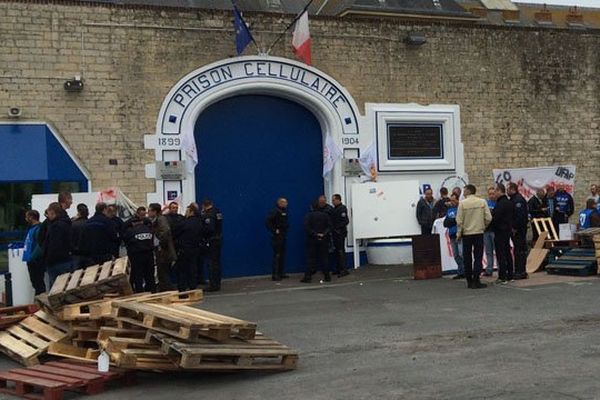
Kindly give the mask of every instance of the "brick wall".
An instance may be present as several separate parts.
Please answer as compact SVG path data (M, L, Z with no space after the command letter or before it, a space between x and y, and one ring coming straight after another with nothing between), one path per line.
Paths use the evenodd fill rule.
M311 20L314 65L334 77L349 90L363 111L365 102L455 103L460 105L466 168L472 181L479 186L490 184L492 168L548 165L573 162L578 167L577 200L581 205L589 183L600 180L600 104L599 100L600 52L600 35L577 31L496 28L388 20L332 19ZM154 133L159 107L167 92L184 75L201 66L235 54L230 13L189 10L131 9L119 7L42 4L0 1L0 120L8 106L22 107L24 120L43 120L53 123L91 173L95 189L116 184L135 201L144 202L146 192L154 191L153 181L144 178L144 164L153 161L153 152L143 149L143 134ZM246 14L258 42L267 44L289 20L278 15ZM425 33L429 42L420 48L408 48L401 40L412 30ZM66 93L62 87L64 80L82 74L86 87L82 93ZM287 37L271 54L291 57ZM109 158L118 158L119 165L109 166Z

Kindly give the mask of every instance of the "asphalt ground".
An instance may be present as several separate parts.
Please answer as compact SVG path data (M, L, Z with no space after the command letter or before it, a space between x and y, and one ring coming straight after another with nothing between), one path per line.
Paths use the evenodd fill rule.
M548 277L545 273L537 274L525 284L494 285L482 290L467 290L465 283L447 278L415 282L406 267L367 267L329 284L299 284L297 275L279 285L267 279L236 280L224 282L224 292L206 295L202 308L257 322L262 333L300 351L298 370L282 373L199 374L141 373L136 386L112 388L92 399L241 399L591 399L600 398L600 377L597 371L600 364L600 279ZM17 365L3 356L0 360L0 370Z

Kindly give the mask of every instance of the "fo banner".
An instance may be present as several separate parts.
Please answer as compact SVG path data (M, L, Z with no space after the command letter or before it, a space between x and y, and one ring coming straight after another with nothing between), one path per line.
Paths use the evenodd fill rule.
M515 182L519 187L519 191L527 200L534 196L538 189L545 189L549 187L557 188L557 186L562 184L567 192L573 194L575 181L574 183L576 168L574 165L557 166L533 168L507 169L493 169L494 182L506 184L509 182Z

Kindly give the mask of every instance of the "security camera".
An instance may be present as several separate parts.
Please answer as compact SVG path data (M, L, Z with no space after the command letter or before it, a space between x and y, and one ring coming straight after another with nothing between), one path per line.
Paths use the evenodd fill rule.
M72 79L67 80L64 84L64 87L65 91L72 92L79 92L83 90L84 86L83 79L82 81L81 76L76 76Z
M20 108L16 107L12 107L8 109L8 116L11 118L16 118L20 117L22 113Z

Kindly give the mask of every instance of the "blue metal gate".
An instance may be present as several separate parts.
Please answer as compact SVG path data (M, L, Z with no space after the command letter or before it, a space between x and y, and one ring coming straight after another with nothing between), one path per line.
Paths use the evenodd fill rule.
M271 256L270 237L265 227L265 217L274 204L277 197L283 196L289 199L290 226L286 265L286 270L292 272L303 271L305 259L305 240L302 222L311 201L323 192L322 165L322 137L320 125L312 113L297 103L276 97L257 95L244 95L226 99L208 107L200 116L195 127L195 136L198 150L199 162L195 172L197 198L199 202L206 197L211 198L224 214L224 238L222 258L223 274L228 277L271 274Z

